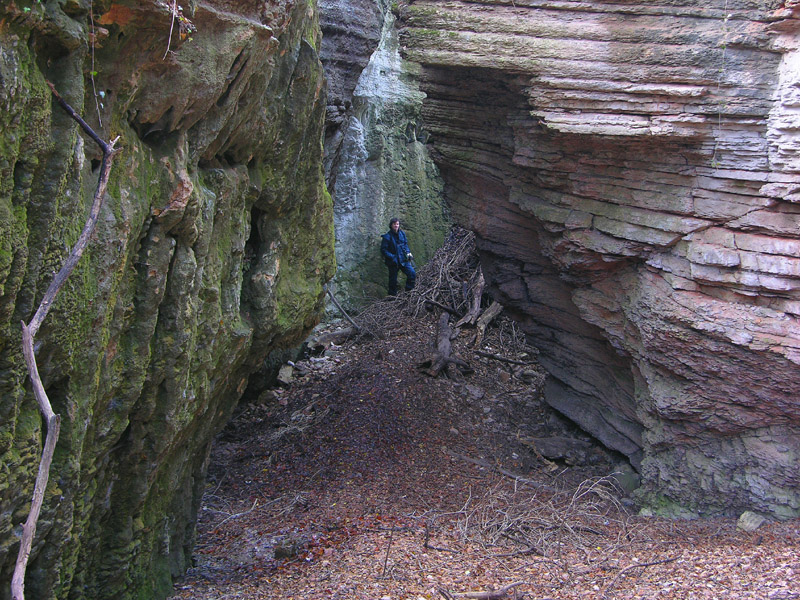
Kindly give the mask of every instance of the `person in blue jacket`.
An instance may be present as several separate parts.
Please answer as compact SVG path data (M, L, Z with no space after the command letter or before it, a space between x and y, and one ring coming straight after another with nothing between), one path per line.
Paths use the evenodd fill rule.
M400 220L394 217L389 224L389 230L386 234L382 235L381 250L384 260L389 270L388 294L391 296L396 295L398 286L398 274L401 269L406 276L405 291L415 288L416 273L412 264L413 256L408 245L406 234L400 228Z

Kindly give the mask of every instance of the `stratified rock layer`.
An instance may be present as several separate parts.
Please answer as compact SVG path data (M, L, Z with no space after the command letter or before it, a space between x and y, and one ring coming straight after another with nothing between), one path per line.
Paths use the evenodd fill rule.
M423 66L424 117L431 132L456 222L477 232L486 272L502 302L518 313L550 373L547 400L609 446L627 454L643 475L642 499L667 512L736 513L748 508L783 517L800 515L800 410L800 104L800 23L797 2L726 0L712 3L686 0L639 3L520 0L515 2L419 0L403 8L402 52Z
M317 53L320 37L313 4L202 1L183 6L196 31L171 15L172 2L53 0L3 3L0 18L0 396L0 581L9 582L19 543L19 527L28 512L43 436L37 406L28 388L20 343L20 320L27 321L82 228L97 180L97 148L78 134L76 125L51 99L46 79L107 139L120 135L106 202L90 246L55 303L37 339L39 370L62 429L26 581L27 598L160 598L171 592L171 577L188 567L208 446L247 384L249 375L272 349L298 341L317 320L324 282L333 275L332 209L322 175L322 140L325 105L324 79Z

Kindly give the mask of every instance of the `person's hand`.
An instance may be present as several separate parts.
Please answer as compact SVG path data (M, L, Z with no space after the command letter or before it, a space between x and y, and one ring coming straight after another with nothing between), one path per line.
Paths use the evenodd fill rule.
M407 258L408 260L412 260L413 258L413 254L409 252L408 254L407 252Z

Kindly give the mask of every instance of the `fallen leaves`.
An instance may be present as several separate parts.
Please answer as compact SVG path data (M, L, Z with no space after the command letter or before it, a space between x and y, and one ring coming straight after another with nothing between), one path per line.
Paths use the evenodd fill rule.
M301 362L290 385L242 409L216 442L198 526L195 566L175 588L174 600L248 599L440 600L446 594L453 598L489 598L503 590L502 598L533 599L798 600L800 521L767 524L752 532L738 530L734 519L675 521L641 517L608 477L616 467L614 459L597 446L585 453L587 464L544 458L530 442L545 436L575 436L582 447L591 441L580 432L569 428L540 401L540 377L523 376L533 352L514 355L525 367L474 354L470 357L477 370L463 383L420 375L413 366L426 352L434 333L435 315L398 313L391 336L365 339L331 351L327 360ZM504 346L499 327L488 330L483 351L494 355Z

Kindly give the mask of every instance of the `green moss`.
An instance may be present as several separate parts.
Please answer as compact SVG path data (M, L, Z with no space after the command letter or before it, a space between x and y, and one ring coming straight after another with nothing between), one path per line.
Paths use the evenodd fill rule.
M414 28L409 28L404 31L408 37L412 39L423 40L436 40L441 39L445 35L443 31L436 29Z
M157 55L157 78L140 49L150 43L148 14L118 37L113 23L110 37L95 57L110 91L102 136L122 135L102 216L90 246L60 294L39 335L41 370L63 424L44 514L49 542L32 556L29 596L159 598L171 593L171 578L188 565L192 523L202 485L204 457L208 442L233 409L250 373L277 343L295 341L316 319L324 282L333 272L332 208L321 175L321 142L325 108L321 66L315 52L320 38L312 3L299 3L281 40L284 56L275 55L250 82L271 100L245 96L233 109L213 102L191 129L163 133L163 143L140 141L131 124L159 103L178 107L169 94L185 99L196 92L187 83L200 81L194 73L181 79L182 69L205 69L204 95L212 88L214 61L184 61L190 51L235 59L242 48L233 48L230 39L240 39L246 21L203 30L218 39L198 39L167 64ZM0 112L0 273L8 313L27 314L81 231L96 182L90 163L75 160L76 126L58 112L50 119L50 98L27 43L3 44L17 62L20 89L2 88L0 102L15 109ZM38 458L41 422L34 400L23 391L24 373L17 324L4 324L3 337L15 346L0 357L0 451L6 471L0 472L0 563L14 562L8 551L16 542L10 528L25 512ZM258 250L281 260L271 297L251 299L264 304L252 318L242 314L244 248L254 204L274 234L258 241ZM75 49L54 62L58 86L80 99L88 57ZM195 188L184 212L171 222L152 209L165 209L186 172ZM63 45L74 32L63 32L54 43ZM200 168L201 159L219 168ZM86 147L86 158L94 157L96 150ZM162 84L181 80L187 87ZM264 58L257 48L251 60Z
M424 19L434 18L439 16L440 12L438 9L432 6L420 6L413 4L409 4L406 8L409 20L410 21L415 18Z
M643 516L652 515L668 518L693 519L698 517L697 511L682 505L664 494L646 490L643 488L639 488L633 492L643 507L642 512Z
M14 237L15 239L14 230L16 229L17 221L13 216L13 210L10 204L10 199L0 198L0 295L4 294L4 284L10 271L14 253Z

